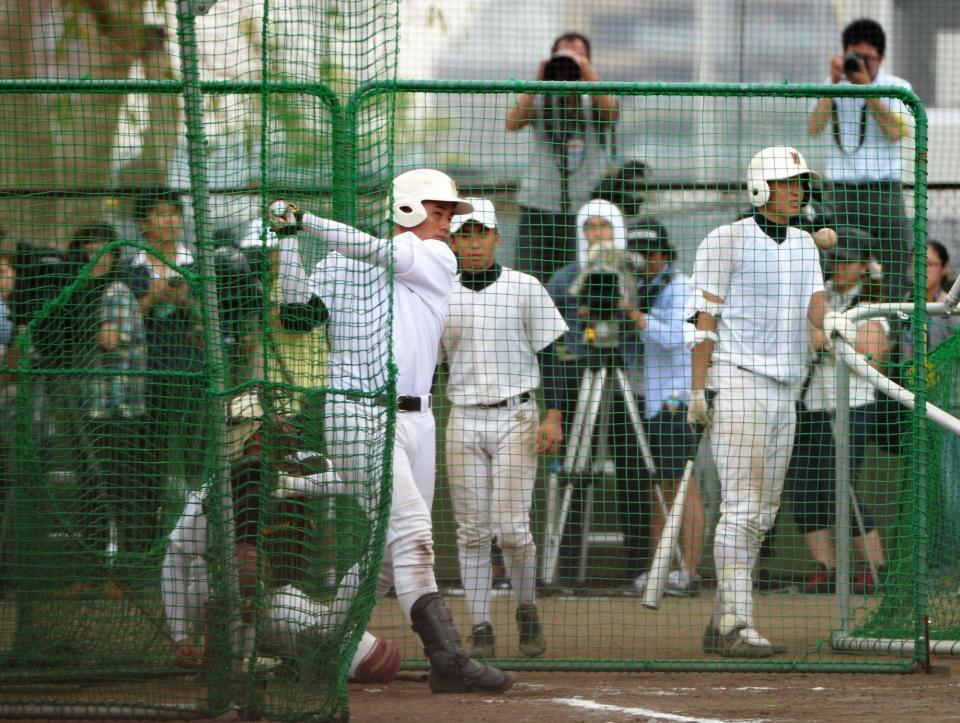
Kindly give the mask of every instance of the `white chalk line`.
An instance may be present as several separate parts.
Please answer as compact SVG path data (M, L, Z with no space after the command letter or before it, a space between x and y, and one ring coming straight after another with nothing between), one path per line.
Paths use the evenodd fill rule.
M656 720L671 721L677 723L764 723L765 719L736 719L738 720L707 718L696 716L690 716L667 713L647 708L620 706L605 704L581 698L551 698L548 702L589 710L600 712L620 713L633 716L644 716L649 720Z

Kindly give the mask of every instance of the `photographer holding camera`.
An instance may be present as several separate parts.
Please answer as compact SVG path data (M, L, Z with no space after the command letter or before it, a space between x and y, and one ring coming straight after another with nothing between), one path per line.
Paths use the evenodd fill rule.
M575 259L572 222L575 211L591 198L595 185L606 175L611 143L607 138L619 116L619 103L610 95L542 95L521 94L512 105L506 119L506 130L516 132L530 125L534 133L529 144L528 173L522 180L517 200L521 210L521 216L516 265L519 270L528 271L543 282L559 268ZM572 32L560 36L553 43L550 58L541 61L535 79L551 81L580 81L591 82L600 80L591 62L591 48L589 40L581 34Z
M906 218L902 189L902 160L901 141L910 134L909 111L901 100L890 98L869 97L865 98L820 98L808 119L807 128L810 135L819 135L829 124L832 140L825 195L826 210L838 225L862 227L875 238L870 254L882 263L891 298L899 300L910 290L908 275L910 231ZM886 41L883 29L874 19L861 18L847 25L842 34L843 55L834 55L830 61L828 82L832 84L895 86L910 89L910 82L882 70Z

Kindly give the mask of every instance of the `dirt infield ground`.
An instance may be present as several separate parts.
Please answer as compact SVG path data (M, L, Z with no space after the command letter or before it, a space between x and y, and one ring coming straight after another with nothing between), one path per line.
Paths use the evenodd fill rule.
M353 721L483 721L519 723L538 721L807 721L960 721L960 659L934 658L934 674L782 673L773 672L639 673L520 672L517 685L506 695L433 696L423 681L399 680L387 686L349 686ZM598 597L578 598L556 597L541 600L549 653L568 660L586 656L611 659L710 660L698 650L713 595L691 600L665 600L658 612L644 609L636 598ZM791 594L757 595L757 613L761 629L790 648L786 660L843 666L872 661L888 663L897 658L836 653L823 643L834 621L834 597ZM403 641L405 657L420 658L413 637L407 633L395 601L384 601L375 612L370 628L378 634ZM514 641L508 599L495 603L499 654L512 656ZM449 599L457 621L465 620L460 599ZM860 599L864 611L873 603Z
M960 664L936 661L952 668L953 675L714 673L523 673L514 688L503 696L461 695L431 696L424 682L396 681L387 686L350 686L352 720L361 722L398 721L522 723L590 721L724 721L769 721L773 723L792 721L960 721Z

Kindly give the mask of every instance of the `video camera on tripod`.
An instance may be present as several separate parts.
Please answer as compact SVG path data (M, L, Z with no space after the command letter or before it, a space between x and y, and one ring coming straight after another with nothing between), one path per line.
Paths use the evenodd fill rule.
M598 243L589 249L586 261L569 288L569 293L577 299L581 315L585 318L586 328L584 341L593 347L600 349L616 349L619 345L625 309L635 308L639 276L644 269L644 260L641 254L618 248L611 242Z

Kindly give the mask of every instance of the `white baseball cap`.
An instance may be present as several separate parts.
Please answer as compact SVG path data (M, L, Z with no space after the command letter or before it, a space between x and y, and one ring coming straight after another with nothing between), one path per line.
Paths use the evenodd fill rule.
M497 228L497 223L494 205L490 200L479 198L469 198L464 199L473 206L472 212L454 216L451 222L450 233L453 234L457 233L463 225L469 222L475 222L480 224L489 229L493 229Z

